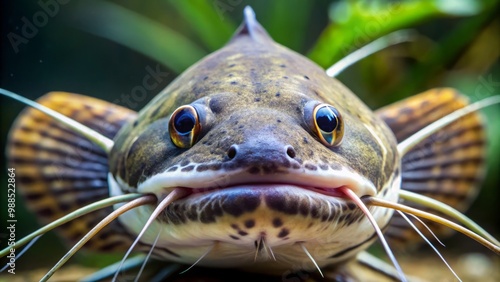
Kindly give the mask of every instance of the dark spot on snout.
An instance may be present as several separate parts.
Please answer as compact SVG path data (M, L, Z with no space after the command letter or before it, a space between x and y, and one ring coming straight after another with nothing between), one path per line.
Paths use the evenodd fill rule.
M342 168L342 166L340 164L336 163L331 163L330 166L333 170L341 170Z
M317 170L317 166L312 164L311 164L308 163L304 165L305 168L309 170L315 171Z
M202 164L198 166L197 165L196 171L201 172L206 171L210 169L210 166L208 165Z
M189 165L191 166L187 166L181 169L182 172L188 172L193 170L194 169L194 165Z
M279 218L274 218L272 222L273 226L277 228L283 225L283 223L281 219Z
M171 167L166 171L169 172L173 172L177 170L179 168L176 166L172 167Z
M244 223L245 227L247 228L251 228L255 226L255 221L252 219L248 219L250 220L246 220Z
M289 234L289 230L285 228L284 228L279 232L278 237L281 238L285 237Z

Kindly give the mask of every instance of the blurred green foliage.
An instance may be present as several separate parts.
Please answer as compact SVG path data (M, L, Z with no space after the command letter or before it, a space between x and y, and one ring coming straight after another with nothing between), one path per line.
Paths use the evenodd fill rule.
M177 1L171 0L143 1L70 1L66 4L58 4L58 10L27 36L22 32L26 22L36 23L35 15L45 9L35 1L21 0L2 4L2 44L0 86L30 98L34 99L49 91L60 90L85 94L117 103L138 110L182 71L207 54L223 46L241 21L243 8L247 5L253 6L258 19L276 41L309 57L323 67L327 67L344 56L373 40L394 31L406 28L416 29L419 35L411 42L393 46L361 61L338 77L370 106L375 108L431 88L449 86L458 88L474 101L500 93L500 67L498 63L500 40L500 0L473 1L447 1L443 0L409 1L326 1L278 0L274 1L210 0ZM498 106L487 110L490 146L489 171L485 187L470 215L487 229L499 235L500 219L497 215L500 196L498 189L500 160L500 115ZM168 78L160 82L158 87L149 91L147 98L128 105L123 99L135 86L141 85L147 66L155 68L159 64L162 70L170 72ZM0 101L1 117L0 146L4 148L9 127L23 106L18 103L1 97ZM33 230L33 219L26 219L18 232L19 236ZM25 39L22 43L10 40L9 34L17 34ZM6 187L5 175L1 175L1 183ZM6 161L1 161L3 170Z

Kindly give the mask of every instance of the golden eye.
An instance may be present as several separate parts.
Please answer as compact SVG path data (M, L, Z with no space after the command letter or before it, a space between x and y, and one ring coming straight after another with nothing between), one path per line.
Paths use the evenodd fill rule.
M169 133L172 141L177 147L182 148L188 148L192 147L197 140L201 127L198 114L195 108L191 106L187 105L186 106L182 106L175 110L172 115L169 122Z
M327 104L320 104L315 107L313 111L314 127L313 129L319 138L322 143L327 146L336 146L340 145L343 137L344 131L343 119L339 112L332 106Z

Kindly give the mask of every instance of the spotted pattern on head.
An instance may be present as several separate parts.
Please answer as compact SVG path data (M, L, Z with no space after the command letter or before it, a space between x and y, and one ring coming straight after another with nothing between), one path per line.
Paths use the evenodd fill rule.
M312 189L333 188L360 185L360 196L376 194L391 201L397 196L399 161L395 138L387 126L351 92L338 81L327 76L321 68L302 56L274 42L256 22L247 19L241 29L225 47L203 59L182 74L139 113L137 120L125 126L117 136L110 157L110 182L115 194L130 192L154 193L161 197L175 187L193 188L193 194L170 204L150 227L141 241L152 242L160 230L166 229L158 243L181 257L163 253L165 259L187 263L193 263L210 248L217 249L207 253L200 263L207 266L232 266L281 271L284 266L300 262L306 270L315 268L303 251L303 246L312 252L320 266L344 261L374 241L373 230L360 210L340 196L328 196ZM200 125L196 143L185 146L175 146L168 130L171 116L176 109L187 106L194 108ZM338 132L343 142L326 144L314 127L314 108L325 103L342 118L343 130ZM151 211L151 207L142 207L119 218L129 224L132 233L139 233L138 226ZM393 213L385 209L376 208L373 213L383 227ZM279 262L270 263L270 249L279 257Z
M140 112L135 127L132 122L119 133L110 158L111 172L133 189L152 176L165 172L231 171L244 169L253 174L266 174L285 173L291 169L311 171L349 169L365 177L380 189L394 171L398 158L393 150L383 149L396 147L392 132L367 107L339 82L326 76L323 70L307 59L269 40L259 40L244 34L237 34L227 46L212 54L187 70ZM323 145L308 125L313 117L305 116L306 104L315 102L331 104L341 113L345 123L345 137L341 146L329 148ZM192 105L200 114L201 130L198 142L188 149L178 148L171 142L168 131L169 117L174 110L183 105ZM288 154L286 148L291 148Z

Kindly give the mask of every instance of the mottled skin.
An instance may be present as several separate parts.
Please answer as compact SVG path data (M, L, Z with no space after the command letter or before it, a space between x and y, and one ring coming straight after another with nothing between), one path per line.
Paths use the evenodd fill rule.
M230 169L242 167L259 167L262 173L275 173L275 168L263 169L264 162L276 163L276 167L284 166L282 162L268 155L278 151L282 155L284 146L292 146L295 150L295 160L300 166L319 169L322 165L349 167L370 180L380 189L394 172L398 161L394 150L396 143L392 132L354 94L338 81L327 76L321 68L306 58L272 41L263 30L254 30L252 36L244 32L239 32L228 45L194 65L180 76L141 111L137 121L128 124L117 136L110 160L111 172L124 180L129 186L134 187L152 175L165 171L174 166L187 167L191 162L217 164L209 169ZM318 102L328 103L339 109L346 125L345 139L340 147L328 148L321 144L309 127L312 117L305 114L307 104ZM171 141L167 131L170 115L178 107L185 104L197 105L201 111L203 132L197 144L188 150L176 148ZM242 159L228 159L227 152L232 144L238 144L242 150L247 150L253 154L244 153Z
M399 159L393 134L357 97L338 81L327 76L322 69L306 58L274 42L258 24L249 19L226 46L194 65L180 76L140 112L137 120L126 125L115 138L115 145L110 155L111 186L116 188L112 194L134 191L155 193L161 197L175 187L204 188L221 189L193 195L170 205L142 241L150 245L159 230L164 229L158 245L168 248L166 253L156 255L166 259L192 263L211 246L216 246L200 263L205 265L255 268L273 271L299 264L310 270L313 266L300 246L303 241L322 266L347 259L374 240L374 232L360 211L344 200L303 189L308 186L333 190L339 186L350 186L352 178L367 182L375 188L369 195L381 194L394 201L399 184ZM198 110L201 122L201 133L197 142L190 149L180 149L173 144L167 130L171 113L181 105L192 105ZM341 113L345 126L344 138L340 146L328 147L321 143L312 128L312 109L319 103L329 103ZM268 254L256 259L255 249L262 249L261 241L273 248L278 263ZM386 224L392 212L378 210L375 214L383 228ZM135 234L140 230L139 221L134 227L134 218L121 219ZM346 180L337 180L333 173L342 170L353 174ZM202 173L209 176L207 181L195 183ZM153 181L161 173L165 179Z

